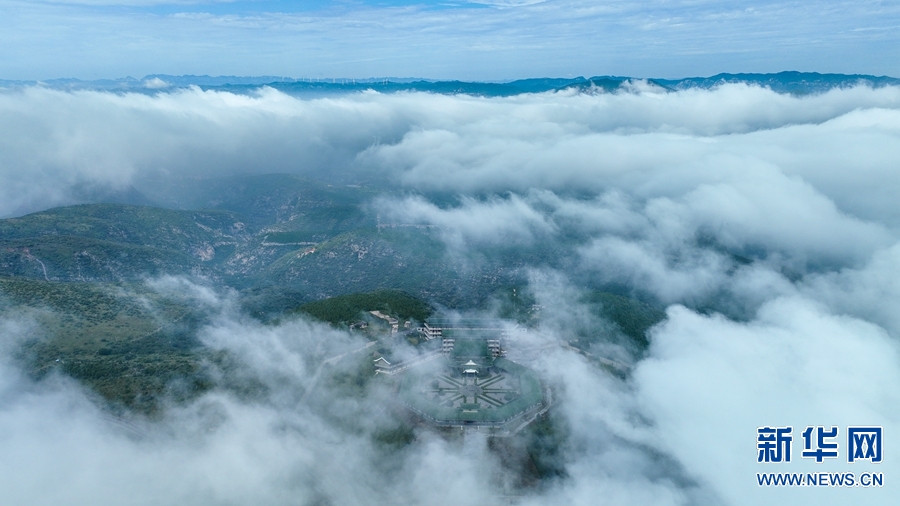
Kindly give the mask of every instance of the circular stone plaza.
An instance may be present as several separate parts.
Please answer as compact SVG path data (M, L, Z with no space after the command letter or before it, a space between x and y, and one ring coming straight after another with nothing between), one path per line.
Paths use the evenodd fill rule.
M413 367L402 376L399 389L399 401L426 421L437 426L483 428L497 434L512 434L529 423L547 408L542 385L536 374L530 369L500 356L496 333L465 331L446 332L442 335L444 355L428 367Z

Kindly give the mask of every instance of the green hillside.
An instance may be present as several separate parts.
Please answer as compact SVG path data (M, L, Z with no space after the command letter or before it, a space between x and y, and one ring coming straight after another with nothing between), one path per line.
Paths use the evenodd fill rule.
M394 316L401 320L409 320L422 322L433 313L433 308L423 301L402 291L390 290L382 290L373 292L344 295L307 303L299 307L297 311L307 314L319 320L336 325L344 325L360 320L363 313L375 310Z
M206 353L196 339L195 330L204 317L192 309L187 301L162 297L138 285L49 282L29 279L0 277L0 316L33 319L37 324L36 331L24 343L19 355L32 377L41 378L53 372L61 372L81 381L113 405L131 408L148 413L155 412L164 396L189 397L211 388L213 382L203 366Z
M651 327L662 321L666 316L664 311L637 300L606 292L596 290L586 294L585 301L590 304L598 315L613 323L623 335L629 339L629 345L639 353L643 353L649 345L647 333ZM588 347L602 336L597 334L587 337L580 337L576 344L580 347Z
M197 249L196 257L203 258L201 251L207 247L223 241L233 243L243 227L235 214L221 211L180 211L150 207L115 204L84 204L53 209L16 218L0 220L0 238L7 240L59 235L77 237L175 250Z
M0 271L3 275L51 280L63 280L120 281L146 276L154 276L162 274L181 274L188 275L205 271L202 262L184 252L158 249L154 247L112 242L90 238L69 236L44 236L0 241Z
M238 242L246 240L242 231L243 225L234 214L220 211L199 212L170 210L147 207L112 204L93 204L65 207L0 221L0 275L29 277L50 280L104 281L134 279L166 273L175 274L211 274L215 265L232 255Z
M316 237L317 241L358 227L375 226L375 217L366 213L363 205L384 191L355 185L333 185L289 174L263 174L265 175L240 176L181 182L155 198L178 208L223 210L237 214L254 230L274 227L280 231L300 231Z
M430 300L437 300L450 307L469 308L483 304L497 288L511 283L517 277L516 265L504 266L501 261L474 258L464 262L447 254L444 244L436 233L427 229L407 228L384 228L380 230L362 229L345 233L312 247L304 247L283 255L260 273L260 279L277 283L306 293L316 299L344 294L389 289L402 290Z

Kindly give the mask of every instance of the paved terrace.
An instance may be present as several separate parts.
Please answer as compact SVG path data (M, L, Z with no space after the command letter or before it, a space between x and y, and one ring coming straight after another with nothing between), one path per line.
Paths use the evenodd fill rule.
M530 369L502 358L496 358L493 363L492 372L476 375L451 376L445 371L430 375L410 375L403 378L400 389L400 399L406 406L433 423L447 426L473 425L502 426L526 414L541 408L544 400L540 382Z

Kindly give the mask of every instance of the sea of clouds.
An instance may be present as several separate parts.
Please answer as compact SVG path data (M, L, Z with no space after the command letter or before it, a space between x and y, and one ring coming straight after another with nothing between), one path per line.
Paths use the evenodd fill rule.
M199 334L205 344L243 356L248 374L268 385L271 396L253 403L218 391L130 432L115 426L79 386L60 377L34 385L7 359L0 364L0 488L11 503L46 504L328 504L484 504L502 497L525 504L892 504L899 467L892 436L900 430L900 199L900 89L859 87L799 98L735 83L714 89L665 93L641 84L617 94L550 93L502 98L371 92L319 98L294 97L266 88L246 95L191 89L149 95L59 91L35 87L0 92L0 215L12 216L78 201L71 188L139 189L152 199L160 181L251 173L289 172L327 180L385 185L404 191L372 202L385 219L436 226L452 258L462 259L508 244L527 251L543 244L562 244L568 269L531 265L530 290L546 308L540 340L567 340L578 327L602 326L578 300L585 284L628 286L635 294L667 308L667 319L652 330L649 351L636 357L624 381L563 348L551 348L534 364L558 389L555 412L570 434L559 454L566 475L535 490L511 492L509 472L479 438L449 441L426 434L398 454L383 455L370 436L388 423L383 413L387 392L331 403L301 397L316 378L316 361L363 345L350 335L300 320L267 327L241 314L228 291L170 278L154 282L154 290L176 290L202 302L214 318ZM759 488L754 473L777 472L884 472L882 489ZM852 424L885 427L885 462L846 464L844 430ZM800 432L809 424L840 427L841 458L821 465L799 458ZM773 425L794 427L794 463L762 465L756 462L756 428ZM25 316L2 322L4 356L37 328ZM454 196L453 204L435 203L434 194Z

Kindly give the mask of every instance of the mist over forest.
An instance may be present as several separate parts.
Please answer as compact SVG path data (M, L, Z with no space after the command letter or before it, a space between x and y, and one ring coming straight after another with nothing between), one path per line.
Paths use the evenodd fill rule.
M190 87L118 92L23 84L0 89L0 453L0 489L9 504L427 504L555 504L754 505L776 498L794 504L893 504L893 434L900 429L900 175L900 86L853 83L802 93L780 92L747 80L684 87L625 79L613 90L587 85L501 95L364 89L315 95L258 85L240 89ZM369 309L389 312L415 326L431 315L504 318L527 329L515 344L554 394L550 411L514 436L502 438L440 429L410 420L394 402L396 386L373 373L373 353L415 357L424 345L411 333L384 351L376 320L365 332L349 328ZM886 434L885 487L872 489L762 488L755 482L758 426L882 426ZM789 472L863 472L843 461L821 464L797 457Z

